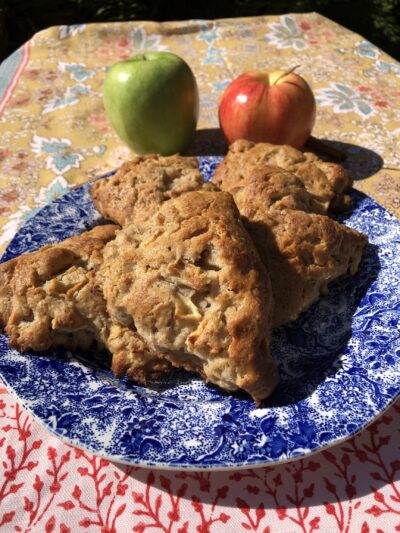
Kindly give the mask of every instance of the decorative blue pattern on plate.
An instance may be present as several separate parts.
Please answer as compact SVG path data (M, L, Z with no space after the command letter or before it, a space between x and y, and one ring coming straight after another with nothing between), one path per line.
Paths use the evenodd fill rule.
M353 192L354 210L346 219L346 224L368 234L370 242L359 272L355 277L333 283L329 296L324 297L297 321L273 332L272 351L279 364L281 380L276 392L258 410L247 396L240 394L229 395L215 387L207 386L195 376L178 371L162 381L154 382L147 388L113 377L106 362L93 355L82 357L69 353L21 354L8 348L6 336L0 336L0 374L26 407L53 432L73 444L114 460L146 466L185 468L234 468L275 463L303 456L340 441L360 430L389 405L399 393L400 359L399 310L400 222L363 193ZM3 256L4 260L78 233L101 220L90 199L88 184L72 191L44 208L20 229ZM203 173L209 178L219 157L200 158Z

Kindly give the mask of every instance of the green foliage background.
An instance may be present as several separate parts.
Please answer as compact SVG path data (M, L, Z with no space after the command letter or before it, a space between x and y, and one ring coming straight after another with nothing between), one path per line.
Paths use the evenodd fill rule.
M217 18L316 11L362 35L400 61L400 0L291 0L273 1L251 0L210 0L203 2L199 0L70 0L0 0L0 62L36 32L52 25L105 21L140 20L154 20L158 21L197 18L210 19Z

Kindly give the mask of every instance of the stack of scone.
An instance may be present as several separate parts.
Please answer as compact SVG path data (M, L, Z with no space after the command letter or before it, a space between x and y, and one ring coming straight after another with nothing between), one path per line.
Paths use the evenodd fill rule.
M127 375L140 383L175 366L199 373L205 380L229 391L244 389L258 404L272 392L278 381L277 369L269 349L271 328L294 319L323 293L333 279L356 272L367 240L365 236L329 218L328 213L346 208L349 204L350 180L340 166L323 162L312 154L305 154L289 147L238 141L232 145L227 156L216 171L212 183L203 183L196 158L184 157L138 156L123 165L113 177L94 183L91 192L94 203L105 218L117 224L100 226L56 245L48 246L0 265L0 323L10 338L10 345L21 350L45 350L52 346L63 346L69 349L105 348L112 353L112 370L119 376Z

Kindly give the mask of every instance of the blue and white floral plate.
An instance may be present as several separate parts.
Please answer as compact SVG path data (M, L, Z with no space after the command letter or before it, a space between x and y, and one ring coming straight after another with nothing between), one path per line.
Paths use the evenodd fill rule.
M144 387L113 376L108 363L94 353L85 359L76 354L59 351L40 354L19 353L7 347L7 337L0 336L0 375L26 408L51 431L69 443L116 461L144 466L190 469L210 468L219 469L268 465L304 456L341 441L365 427L398 396L400 385L400 291L399 287L400 257L400 222L363 193L353 192L354 210L345 220L346 224L368 234L370 242L358 273L355 277L335 282L328 296L322 298L296 322L274 331L271 350L279 365L281 379L276 392L259 408L244 394L228 394L215 387L206 385L194 375L178 371L164 379ZM88 229L101 220L90 199L88 184L71 191L45 207L19 230L3 256L5 260ZM204 174L209 178L219 158L200 158Z

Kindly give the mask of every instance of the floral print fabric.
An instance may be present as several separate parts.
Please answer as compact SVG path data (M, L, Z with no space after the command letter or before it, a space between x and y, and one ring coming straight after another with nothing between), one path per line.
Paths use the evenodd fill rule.
M116 167L130 157L129 150L119 141L106 118L102 101L102 84L106 70L114 62L148 50L169 50L182 56L192 67L199 84L201 107L196 150L206 156L212 148L213 138L201 133L218 127L218 103L224 89L234 77L249 69L289 69L298 64L297 71L307 79L314 90L318 106L317 121L313 134L333 144L348 156L345 164L355 179L355 186L374 197L389 209L399 214L400 194L397 183L400 173L400 155L396 148L400 134L400 65L369 42L318 14L289 15L210 21L186 21L161 23L139 22L61 26L42 31L7 60L0 69L0 222L3 228L0 239L2 249L21 223L43 205L44 200Z

